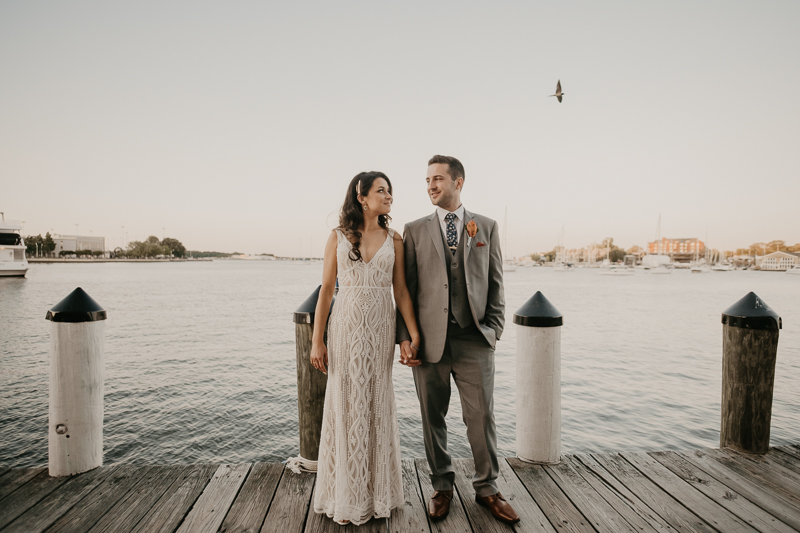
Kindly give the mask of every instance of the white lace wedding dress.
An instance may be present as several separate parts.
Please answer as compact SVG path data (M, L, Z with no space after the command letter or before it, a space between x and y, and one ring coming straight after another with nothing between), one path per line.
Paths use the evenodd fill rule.
M369 263L349 260L351 245L342 232L337 230L337 270L339 289L330 318L328 337L328 373L314 501L314 512L326 514L337 521L348 520L357 526L375 517L388 517L392 508L404 505L397 419L392 381L392 369L395 345L395 309L392 296L392 276L395 257L393 240L394 232L390 228L386 239Z

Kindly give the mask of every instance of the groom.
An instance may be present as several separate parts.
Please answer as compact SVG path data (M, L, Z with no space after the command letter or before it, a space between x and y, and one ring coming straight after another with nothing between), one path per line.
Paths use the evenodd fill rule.
M519 516L498 491L496 480L499 470L496 447L496 431L493 413L494 361L495 344L503 332L505 307L504 299L502 261L497 223L489 218L466 211L462 205L460 197L465 178L463 165L454 157L436 155L428 161L427 192L437 211L404 226L404 238L406 279L419 323L422 341L416 362L408 332L401 314L397 312L397 337L400 344L402 361L412 367L421 410L425 446L434 493L428 504L428 513L432 519L443 518L448 514L453 493L455 475L447 445L446 415L448 411L451 391L451 374L460 394L463 414L475 465L473 481L476 502L488 508L497 519L509 523L519 522Z

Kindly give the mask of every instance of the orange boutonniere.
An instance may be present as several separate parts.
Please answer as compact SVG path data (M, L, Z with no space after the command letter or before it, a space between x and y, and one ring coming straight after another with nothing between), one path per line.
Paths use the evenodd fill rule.
M477 224L473 221L475 220L470 220L466 227L470 238L474 237L478 231Z

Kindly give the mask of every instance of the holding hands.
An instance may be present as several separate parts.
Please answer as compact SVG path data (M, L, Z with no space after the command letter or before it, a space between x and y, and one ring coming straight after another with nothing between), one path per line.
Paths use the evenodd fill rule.
M400 349L401 353L399 362L404 365L409 367L413 367L421 365L422 361L418 358L420 341L417 339L415 343L407 340L400 341Z

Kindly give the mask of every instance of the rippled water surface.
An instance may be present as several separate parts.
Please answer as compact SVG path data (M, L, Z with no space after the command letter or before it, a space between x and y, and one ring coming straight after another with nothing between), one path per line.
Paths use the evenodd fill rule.
M321 281L321 264L219 261L190 263L32 265L26 279L0 278L0 465L24 467L47 464L47 436L49 323L44 318L46 311L79 285L109 312L106 327L105 462L164 463L280 461L298 452L294 326L291 314ZM548 268L522 268L506 275L507 329L497 347L495 405L500 454L515 454L515 328L512 314L538 289L565 315L562 336L562 451L566 453L603 451L679 449L718 445L722 330L719 313L750 291L754 291L782 316L772 421L772 445L800 442L800 278L783 274L745 271L693 275L683 270L664 277L640 272L631 277L606 277L589 268L561 274ZM424 457L418 406L410 370L396 363L394 377L403 456ZM449 416L450 446L454 456L470 456L455 387Z

